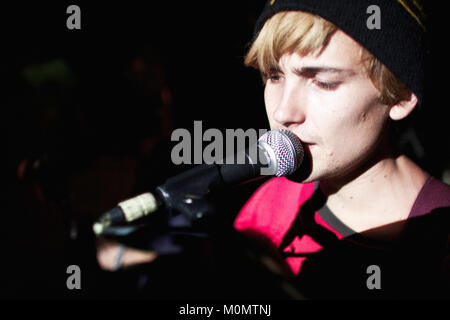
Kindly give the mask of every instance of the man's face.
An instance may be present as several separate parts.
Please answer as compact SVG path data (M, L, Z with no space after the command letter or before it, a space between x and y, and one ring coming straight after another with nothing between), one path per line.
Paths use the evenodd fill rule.
M265 103L271 129L288 129L294 132L302 141L311 154L312 170L304 182L327 179L342 179L356 171L379 152L379 142L389 115L389 107L379 102L379 92L373 85L361 63L360 46L343 32L339 31L334 34L325 50L319 56L311 55L301 57L296 54L286 54L281 57L278 68L270 74L265 87Z

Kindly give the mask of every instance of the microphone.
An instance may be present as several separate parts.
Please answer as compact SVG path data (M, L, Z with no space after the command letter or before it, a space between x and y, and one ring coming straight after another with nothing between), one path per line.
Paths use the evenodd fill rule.
M207 164L199 165L169 179L162 185L157 187L153 193L147 192L119 203L116 207L104 214L93 226L94 233L101 236L108 227L116 226L132 222L161 210L162 208L181 212L191 221L199 219L213 211L205 198L213 192L269 175L280 177L290 175L299 168L303 160L304 150L298 137L291 131L284 129L267 131L257 142L246 149L226 158L223 164Z

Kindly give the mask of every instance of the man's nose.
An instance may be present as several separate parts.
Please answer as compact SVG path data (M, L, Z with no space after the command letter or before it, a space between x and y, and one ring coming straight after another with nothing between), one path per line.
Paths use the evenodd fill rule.
M279 124L287 128L295 124L302 124L305 120L305 114L301 99L299 94L295 88L285 88L282 97L274 111L273 115L273 119Z

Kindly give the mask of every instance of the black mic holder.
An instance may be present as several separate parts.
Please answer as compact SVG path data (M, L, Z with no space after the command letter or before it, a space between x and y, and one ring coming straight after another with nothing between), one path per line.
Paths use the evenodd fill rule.
M223 186L223 182L218 165L213 164L209 165L203 165L197 166L181 174L168 179L164 184L156 188L155 193L156 197L161 201L164 208L169 210L173 214L182 214L189 222L195 222L212 215L216 212L216 206L211 202L212 198L211 191L219 189Z
M230 200L223 197L228 187L235 185L240 181L245 183L259 175L255 172L260 168L250 163L240 164L240 170L236 170L236 164L207 164L197 166L183 173L170 178L163 184L156 188L156 196L165 208L182 214L187 219L192 222L196 222L211 216L215 215L218 210L218 202ZM259 176L255 179L263 178L265 176Z
M236 164L202 164L194 167L182 173L168 179L161 185L156 188L153 194L156 199L158 209L144 217L135 221L125 223L111 224L102 231L101 235L121 238L122 242L132 241L138 238L145 242L145 239L177 236L181 234L198 238L204 238L217 235L222 232L232 228L235 208L230 208L232 192L229 187L235 185L240 181L247 181L255 176L255 165L247 164L241 164L240 170L236 170ZM101 219L112 220L107 216L118 212L116 208L103 215Z
M223 201L227 200L227 194L219 191L226 189L220 170L221 165L215 164L197 166L180 174L168 179L153 192L158 204L158 210L141 219L125 224L111 225L103 231L102 236L111 237L125 244L132 244L138 247L140 242L147 249L151 249L163 254L171 254L183 252L190 243L197 243L195 239L205 239L218 236L223 232L227 232L232 228L222 222L232 216L227 213L221 214L224 209Z

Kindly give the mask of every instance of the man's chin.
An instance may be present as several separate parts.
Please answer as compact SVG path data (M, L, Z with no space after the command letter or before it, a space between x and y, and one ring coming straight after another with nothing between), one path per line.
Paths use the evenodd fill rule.
M305 183L314 182L312 181L318 180L312 176L312 161L309 152L305 152L305 155L302 163L298 169L292 174L288 176L286 176L287 179L294 182Z

